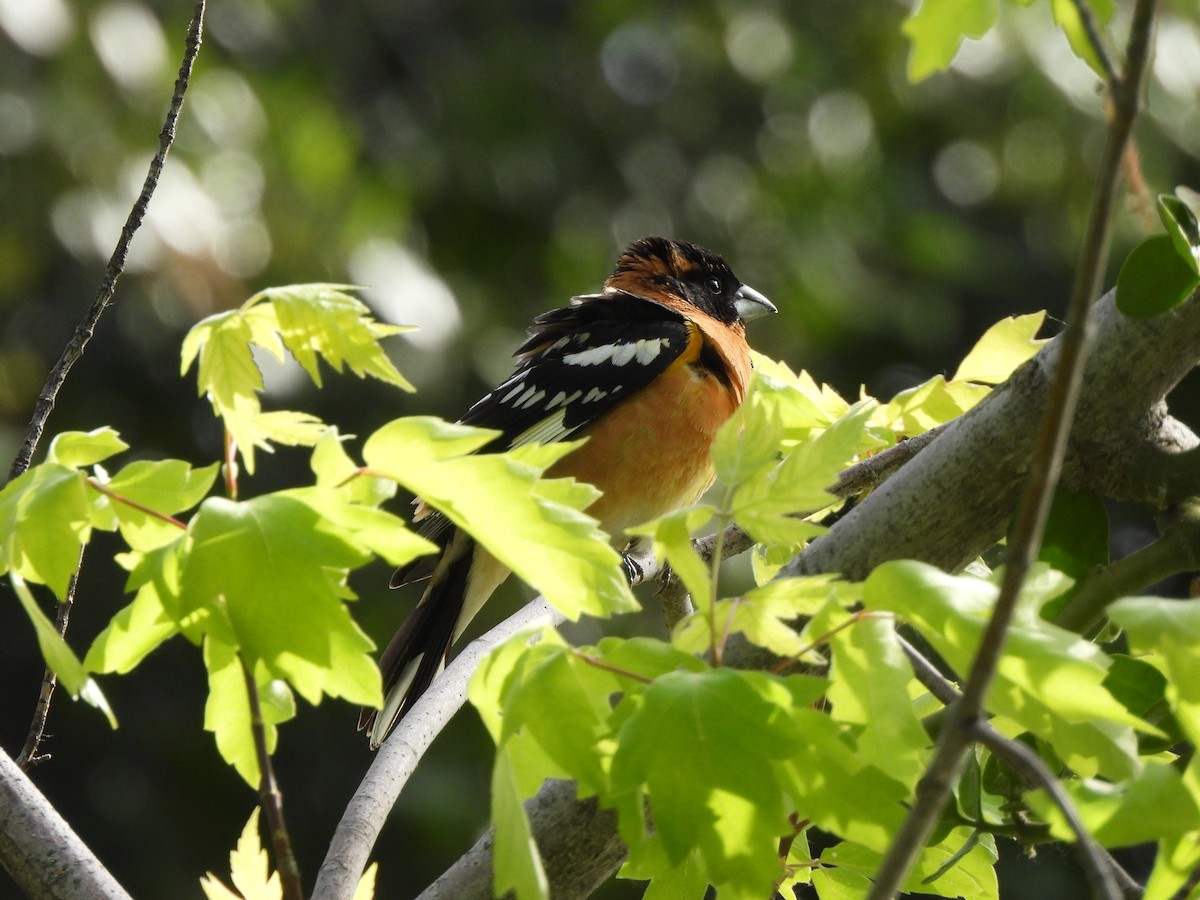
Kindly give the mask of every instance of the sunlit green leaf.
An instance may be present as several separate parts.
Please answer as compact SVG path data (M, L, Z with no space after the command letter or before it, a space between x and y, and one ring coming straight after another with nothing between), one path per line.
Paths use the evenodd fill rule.
M219 463L195 470L186 462L179 460L164 460L158 461L138 460L124 467L103 486L129 504L113 498L110 504L117 525L131 548L145 551L173 540L179 535L179 526L163 520L162 516L170 516L195 506L210 490L219 470ZM152 515L148 510L162 515Z
M835 499L828 489L834 484L837 474L858 455L881 444L868 429L874 408L872 402L857 404L847 415L812 439L799 445L778 465L758 472L734 491L732 509L735 520L757 541L782 544L795 542L820 532L821 526L795 518L828 507Z
M1052 7L1055 20L1066 36L1073 51L1101 78L1108 78L1102 65L1096 48L1080 15L1079 8L1075 0L1052 0ZM1115 9L1115 0L1089 0L1088 5L1096 22L1102 25L1110 20Z
M914 676L898 641L892 620L864 619L832 636L833 661L828 696L837 711L837 720L860 725L854 737L860 758L903 783L913 787L921 773L931 741L914 710L907 687Z
M180 577L180 617L201 616L203 629L221 642L237 648L253 666L262 662L272 677L284 678L308 701L315 704L323 693L370 705L380 702L380 675L369 653L373 646L351 618L342 601L351 596L345 584L346 573L369 558L345 534L306 504L287 496L267 495L242 503L212 497L203 503L190 525L191 542Z
M238 893L228 890L210 871L200 882L207 900L282 900L283 894L279 874L270 872L268 853L261 845L259 837L259 808L255 807L251 814L230 857L231 881Z
M94 640L85 657L84 665L89 671L124 674L131 670L164 641L178 633L180 627L163 606L155 583L142 586L131 603L116 614L105 628Z
M1124 629L1132 650L1138 653L1149 654L1160 660L1167 678L1166 693L1172 710L1193 746L1200 744L1200 655L1195 651L1200 644L1200 605L1162 598L1138 597L1121 599L1108 608L1109 618Z
M249 785L258 787L260 772L251 724L251 713L245 676L235 648L209 636L204 642L204 660L208 675L209 692L205 707L204 729L213 733L217 747L223 759L235 768ZM277 725L295 716L295 704L291 692L283 682L271 678L259 667L255 667L255 678L268 753L273 753L278 737Z
M503 896L510 891L514 891L518 900L542 900L550 897L549 885L523 804L523 799L507 753L499 752L494 765L491 784L492 815L495 837L492 853L494 870L494 888L496 896Z
M47 452L47 461L65 466L82 467L90 466L127 449L128 445L121 439L116 431L109 427L102 427L89 432L63 432L54 437Z
M1063 786L1087 830L1105 847L1125 847L1181 835L1200 828L1200 808L1184 786L1182 778L1173 766L1151 763L1132 781L1115 784L1097 779L1064 782ZM1054 835L1061 840L1073 840L1075 835L1055 803L1040 791L1028 796L1027 800L1038 815L1050 824Z
M65 597L70 579L78 566L81 548L90 539L92 518L89 498L80 470L56 463L43 463L27 471L0 490L0 572L11 571L28 581L47 584L60 599Z
M425 417L397 419L375 432L364 444L364 458L371 471L396 480L467 531L496 557L571 619L583 613L602 615L638 608L620 568L619 558L591 518L561 500L587 505L598 495L592 488L560 481L538 482L544 469L577 446L573 444L528 445L506 454L471 454L494 437L493 433Z
M961 362L953 377L952 381L970 381L988 384L998 384L1006 380L1016 368L1033 356L1047 341L1036 339L1036 335L1041 328L1046 317L1044 312L1004 318L989 328Z
M624 722L611 770L614 789L634 794L646 791L653 823L671 862L677 864L696 846L704 854L713 880L734 881L746 887L770 885L780 873L774 844L789 828L783 794L768 762L787 758L804 737L775 699L787 703L786 693L763 675L720 669L704 673L676 672L662 676L643 691L639 708Z
M255 302L267 301L274 309L283 343L319 387L321 380L317 359L322 358L338 373L345 364L359 377L370 376L408 390L413 389L387 357L379 343L381 338L411 330L405 327L382 324L372 319L368 306L346 292L348 285L304 284L272 288L256 296Z
M901 27L912 43L907 70L909 82L918 82L937 72L945 70L951 63L963 38L980 38L995 24L998 9L996 0L922 0Z
M711 507L699 505L694 507L669 513L654 520L629 530L631 535L644 535L653 538L655 556L670 563L674 575L680 578L696 603L706 604L710 601L712 593L712 581L711 566L702 559L693 546L693 532L710 522L715 512Z
M1085 777L1100 772L1113 779L1130 778L1140 767L1132 728L1155 734L1158 730L1132 715L1103 688L1109 660L1098 647L1041 619L1036 603L1029 605L1014 618L987 702L988 708L1015 720L1048 742L1071 768ZM908 561L886 563L875 570L864 585L868 608L892 610L913 623L951 666L961 673L967 671L999 591L992 583L967 576L952 576L924 564Z
M72 696L82 700L103 712L112 728L117 728L117 722L114 714L98 685L87 673L83 665L60 634L55 626L40 608L25 582L16 572L9 572L9 580L23 608L33 625L40 650L48 668L52 670L61 684Z

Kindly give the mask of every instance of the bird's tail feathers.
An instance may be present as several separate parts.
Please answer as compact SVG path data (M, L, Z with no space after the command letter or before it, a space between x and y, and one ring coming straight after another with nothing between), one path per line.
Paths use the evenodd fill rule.
M473 555L473 542L452 540L444 558L433 574L421 600L389 643L380 660L380 667L383 677L385 698L382 710L364 709L360 716L359 730L368 729L372 749L377 748L399 720L425 691L443 666L462 612Z

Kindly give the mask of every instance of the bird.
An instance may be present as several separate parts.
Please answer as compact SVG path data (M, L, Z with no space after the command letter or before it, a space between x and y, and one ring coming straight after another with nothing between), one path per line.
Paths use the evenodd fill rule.
M573 476L603 492L586 510L621 547L625 529L695 503L716 479L709 453L718 430L744 400L753 369L744 323L778 310L765 296L741 282L719 255L687 241L651 236L634 241L621 255L599 292L573 297L568 305L536 316L515 353L515 372L471 407L459 422L501 432L478 452L500 452L532 442L588 439L546 471L546 478ZM385 697L381 710L364 709L359 723L376 749L442 670L454 642L510 572L464 531L417 499L414 519L419 531L441 550L395 571L392 588L429 578L421 598L379 658Z

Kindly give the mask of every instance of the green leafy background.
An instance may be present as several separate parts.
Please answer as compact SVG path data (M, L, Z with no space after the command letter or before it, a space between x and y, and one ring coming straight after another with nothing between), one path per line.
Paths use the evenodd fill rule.
M1082 225L1101 125L1094 78L1051 24L1071 3L964 2L963 30L978 30L998 15L999 30L953 54L959 36L908 30L923 43L916 54L902 31L903 4L696 3L655 10L627 1L531 3L251 0L214 4L177 142L112 309L59 401L51 429L89 431L108 423L146 459L186 458L201 472L221 455L221 433L209 405L178 372L179 341L196 320L234 308L267 284L359 282L380 321L424 327L391 340L396 363L419 393L325 372L320 394L298 366L265 365L267 410L303 409L363 436L399 414L436 413L452 419L508 369L508 356L530 316L600 283L621 244L646 232L676 233L717 249L783 312L753 336L757 348L855 397L860 383L882 400L955 367L981 332L1000 316L1062 306ZM161 124L191 4L136 2L34 5L53 10L33 31L0 13L0 460L10 460L44 374L92 296ZM134 677L104 685L121 729L81 705L56 704L48 749L56 758L34 778L136 897L195 894L195 876L224 860L253 798L201 734L206 675L190 645L175 640L149 656ZM380 871L380 896L403 895L427 883L484 824L492 745L474 715L462 715L437 745L383 835L384 846L404 847L406 864ZM323 703L291 723L277 758L300 858L316 861L369 755L347 704ZM1196 73L1164 58L1157 67L1139 149L1152 192L1200 183ZM16 602L0 604L1 744L14 753L23 738L41 670L25 613ZM1062 897L1079 890L1073 862L1044 852L1035 861L1001 860L1016 897ZM386 564L353 573L357 616L380 643L412 600L386 591ZM121 582L86 568L71 643L83 648L125 599ZM256 493L306 481L309 450L281 448L245 484ZM1111 284L1125 252L1160 227L1151 196L1119 215ZM1195 9L1175 1L1163 28L1195 50ZM1119 518L1112 537L1119 549L1138 544L1146 524ZM656 619L623 618L605 627L622 635L654 630ZM1200 392L1185 384L1174 404L1195 421ZM912 86L904 78L953 61L949 71ZM513 586L487 615L499 616L525 593ZM97 558L121 545L105 531L95 536ZM153 473L125 470L127 479L153 488ZM187 814L190 829L149 827ZM94 452L76 445L64 466ZM903 424L905 398L889 411Z

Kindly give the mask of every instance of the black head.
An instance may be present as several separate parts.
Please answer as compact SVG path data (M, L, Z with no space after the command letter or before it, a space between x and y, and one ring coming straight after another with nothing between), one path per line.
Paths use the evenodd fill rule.
M659 302L682 301L726 324L742 322L777 310L765 297L742 283L719 255L689 242L652 236L642 238L632 243L618 260L616 268L606 282L606 287L621 290Z

